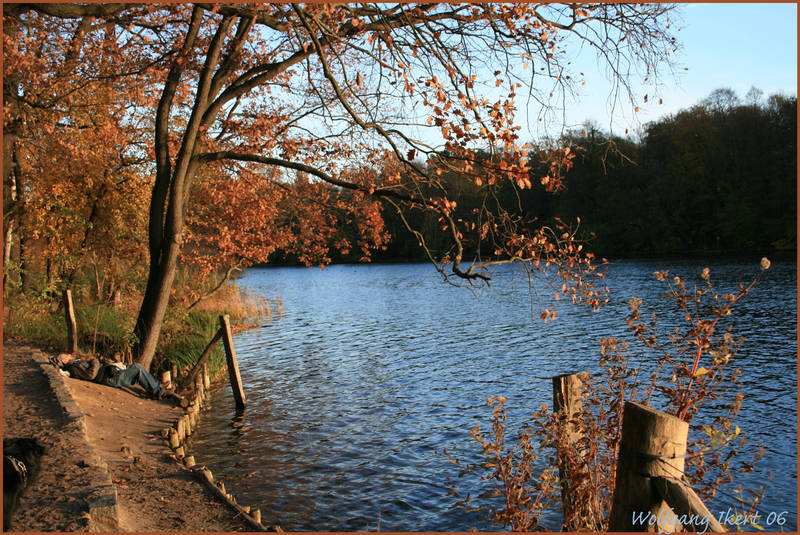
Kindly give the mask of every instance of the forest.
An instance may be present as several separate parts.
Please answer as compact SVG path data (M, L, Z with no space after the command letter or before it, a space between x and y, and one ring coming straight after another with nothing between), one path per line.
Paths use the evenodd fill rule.
M796 249L796 97L777 94L765 98L761 91L752 88L743 101L731 89L718 89L696 105L643 126L640 134L623 137L612 135L589 122L582 128L567 132L558 143L570 147L576 156L562 186L554 194L535 187L517 194L520 216L548 220L558 217L565 221L581 220L581 230L590 251L609 258L652 257L681 255L787 251ZM388 210L383 213L393 238L384 252L375 254L375 259L424 260L424 254L412 235L404 233L403 225ZM483 200L476 189L462 192L456 200L461 214L479 207ZM435 245L436 221L428 220L426 241ZM531 180L546 173L532 162ZM506 190L497 195L513 198L517 193Z

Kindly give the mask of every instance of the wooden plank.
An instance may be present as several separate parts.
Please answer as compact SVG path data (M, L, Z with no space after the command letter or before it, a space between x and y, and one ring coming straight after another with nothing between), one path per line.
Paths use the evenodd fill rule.
M609 521L609 531L674 533L682 529L656 487L653 477L673 477L683 473L689 423L673 416L633 402L625 402L612 508Z
M271 531L261 523L260 513L257 518L250 514L248 510L234 501L230 495L226 493L215 484L211 471L203 466L201 467L194 467L192 471L198 479L206 485L217 497L234 510L245 519L249 525L259 531ZM278 528L274 531L280 531Z
M63 293L63 298L65 313L65 318L67 326L67 352L75 355L78 351L77 340L77 328L71 290L67 289Z
M240 374L232 339L232 334L228 315L222 315L220 320L223 343L225 347L229 375L237 410L244 410L246 403Z
M727 530L719 523L692 488L685 482L676 478L661 476L653 479L658 491L661 496L678 516L690 520L684 527L689 531L702 532L708 531L717 532L726 532Z

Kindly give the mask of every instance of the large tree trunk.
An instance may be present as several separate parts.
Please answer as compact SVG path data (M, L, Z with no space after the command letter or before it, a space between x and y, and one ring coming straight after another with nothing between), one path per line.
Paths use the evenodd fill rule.
M4 124L3 133L3 194L4 246L3 265L4 269L3 282L3 288L4 296L8 279L7 267L10 262L14 235L20 231L18 206L19 184L19 171L17 167L17 146L22 123L21 118L17 116ZM10 111L18 111L17 98L17 86L14 74L7 72L4 64L3 73L4 80L3 87L3 98L5 105L9 107ZM17 20L12 17L6 17L3 28L4 36L11 40L16 39L17 29Z
M177 259L180 247L178 243L172 242L163 252L162 262L155 265L151 262L147 285L134 331L137 338L135 350L136 362L149 369L154 356L163 321L168 305L177 266Z
M169 71L157 110L155 125L156 178L152 194L149 217L149 229L150 267L147 286L135 329L138 341L134 349L136 361L147 368L151 366L175 276L179 251L181 247L185 214L190 184L200 164L195 158L198 139L204 122L214 118L205 116L213 97L220 89L218 80L214 81L214 73L220 61L225 38L234 22L234 17L226 16L218 23L217 30L207 49L205 63L199 74L191 115L181 137L181 144L174 161L170 158L168 141L170 112L176 91L184 68L184 59L193 50L204 15L203 8L195 6L181 51ZM252 21L240 24L240 45Z
M182 242L186 203L186 193L198 167L189 157L179 158L168 185L168 202L165 210L157 208L164 205L160 187L164 185L157 179L151 200L150 257L150 265L147 285L134 331L137 341L134 349L135 361L149 369L153 359L176 273ZM192 139L196 138L196 133L190 132Z
M4 173L8 173L3 187L9 198L4 198L4 221L6 225L5 231L4 254L4 269L11 260L14 240L18 242L18 265L21 288L23 292L29 291L30 277L26 272L27 242L24 230L25 199L22 184L22 175L19 165L17 142L18 136L14 130L7 136L15 141L11 148L4 147ZM5 291L8 279L6 271L3 278L3 290Z
M196 170L196 165L190 165L199 126L199 115L206 102L198 89L191 117L182 137L182 142L174 167L170 157L168 140L170 111L183 69L182 61L193 48L203 17L203 9L195 7L182 49L168 73L156 113L155 132L156 176L150 203L148 232L150 263L147 285L134 331L137 340L133 350L135 361L148 369L152 363L175 276L182 238L187 180Z
M8 156L12 151L4 149L4 160L3 164L4 180L4 202L3 209L5 229L4 238L4 244L3 265L4 269L3 278L3 295L5 295L9 275L8 266L11 260L12 245L15 234L15 230L16 214L14 214L17 202L17 196L16 181L13 175L14 170L11 165L10 159Z
M6 228L4 236L4 245L3 264L4 268L3 281L3 295L5 295L8 279L8 274L7 267L10 262L11 258L12 241L14 236L14 222L13 218L10 218L6 223Z

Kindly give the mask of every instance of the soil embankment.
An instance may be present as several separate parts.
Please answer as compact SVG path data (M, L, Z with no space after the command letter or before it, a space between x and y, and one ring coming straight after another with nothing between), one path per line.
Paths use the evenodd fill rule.
M24 494L12 525L12 531L86 531L96 529L113 530L132 531L247 531L249 526L172 458L160 434L162 428L169 427L182 411L168 401L158 401L136 396L127 391L71 378L49 377L39 362L49 356L32 347L3 341L3 437L36 437L46 448L39 474ZM65 408L64 391L68 393L78 407ZM116 507L107 507L110 497L116 500ZM110 510L115 518L103 517ZM56 388L65 388L59 396Z

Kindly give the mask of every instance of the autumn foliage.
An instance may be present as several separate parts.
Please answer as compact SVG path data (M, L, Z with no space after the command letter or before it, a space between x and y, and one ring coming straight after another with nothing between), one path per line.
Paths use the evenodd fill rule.
M563 412L554 414L545 403L515 430L507 420L504 396L489 397L491 431L483 431L479 425L469 433L480 448L480 462L470 465L446 451L449 460L461 468L459 476L476 475L483 484L483 492L462 497L453 483L452 488L461 499L456 505L483 512L483 518L516 531L531 531L544 528L543 514L562 505L564 513L562 529L569 531L608 531L615 484L625 401L634 401L657 408L691 423L684 473L674 475L683 479L707 503L739 474L749 473L763 454L763 447L748 445L735 421L745 399L737 384L742 371L736 368L736 354L743 340L736 338L730 318L737 304L751 292L771 263L764 257L757 275L748 283L739 284L735 292L720 294L713 285L711 271L707 267L699 274L700 284L692 283L658 270L653 277L667 288L662 298L673 302L670 311L675 328L661 333L657 313L643 314L645 304L639 298L631 298L626 323L629 333L639 342L643 365L639 369L629 362L628 355L633 349L625 342L612 337L601 338L598 368L594 373L581 374L581 409L571 419ZM736 498L743 510L757 506L764 492L764 487L750 490L751 499ZM580 429L580 439L570 444L565 426ZM568 474L569 496L564 498L559 473ZM702 409L713 400L715 412L703 415ZM693 421L700 414L702 423Z
M94 271L94 279L118 280L106 270L133 258L125 268L136 275L126 284L142 298L134 329L138 361L150 365L180 268L192 269L196 283L183 302L188 307L213 286L208 277L281 255L309 264L326 264L335 251L366 259L387 242L381 209L398 213L445 278L470 284L490 282L492 265L515 262L556 277L555 291L595 306L601 302L591 257L582 249L572 223L545 224L498 200L500 188L558 190L574 159L569 146L534 155L521 138L520 111L525 105L543 119L557 116L557 102L586 80L570 65L571 48L589 48L608 64L618 89L625 95L631 75L648 79L676 47L669 29L670 6L634 4L482 4L216 4L4 4L4 129L6 232L6 265L18 270L26 287L35 264L47 264L47 286L62 287L82 270ZM420 212L433 217L449 245L431 251L407 215ZM461 215L455 196L464 187L475 187L484 200L479 210ZM547 170L539 176L531 170L541 159Z
M344 192L322 183L309 180L307 176L301 173L293 183L278 185L274 181L277 177L266 177L238 168L236 180L224 174L201 178L195 186L194 200L188 211L187 228L180 261L185 265L195 268L194 275L204 280L215 274L224 273L232 267L239 270L254 264L266 264L276 254L291 255L302 264L323 266L331 262L331 251L344 255L355 253L360 261L369 261L371 252L384 247L389 237L385 231L379 203L359 192Z

